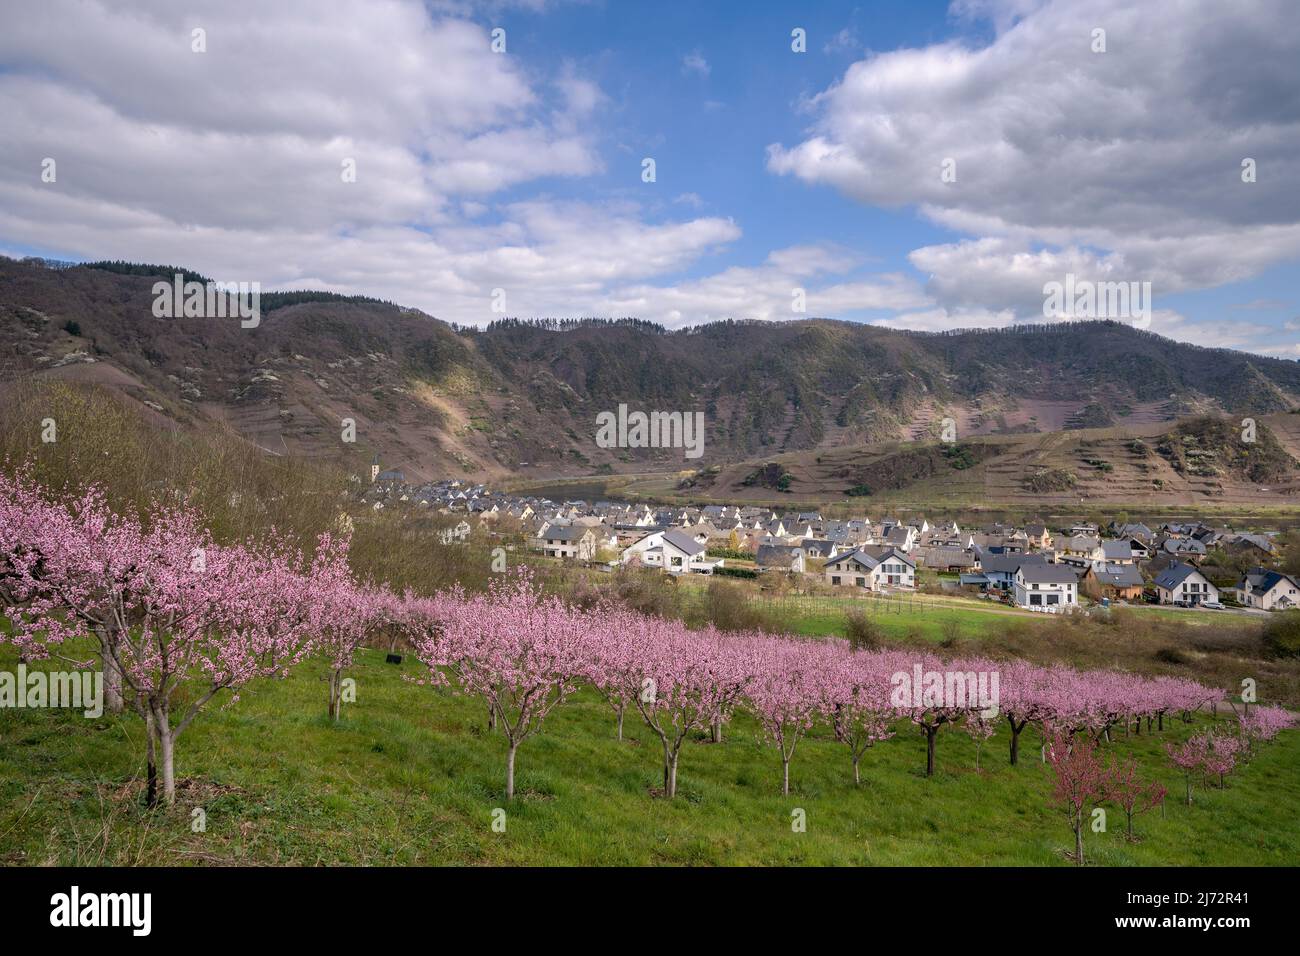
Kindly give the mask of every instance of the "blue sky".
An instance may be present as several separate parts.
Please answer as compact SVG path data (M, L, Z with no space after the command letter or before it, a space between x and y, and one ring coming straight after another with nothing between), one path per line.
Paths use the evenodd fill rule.
M504 10L483 22L506 27L510 52L535 63L571 60L596 79L610 97L610 126L604 133L607 168L599 175L576 180L553 177L541 185L558 196L588 199L594 191L664 206L668 217L685 208L735 218L745 233L717 255L681 271L681 276L703 277L723 265L745 266L762 260L771 249L794 244L837 243L862 253L874 271L909 268L906 255L915 246L941 240L947 233L909 212L847 202L832 188L813 188L766 171L766 148L773 142L797 142L811 120L803 104L836 81L849 65L869 52L947 40L962 33L947 17L945 3L897 0L871 4L670 4L643 2L575 4L538 11ZM641 160L648 156L656 160L657 183L642 183ZM794 54L791 33L798 26L807 32L807 53ZM512 191L519 199L529 194L537 184Z
M0 252L78 259L113 257L183 264L219 278L278 288L319 287L391 298L452 321L477 324L504 315L639 315L674 327L727 316L775 320L821 315L929 331L1043 320L1044 283L1059 281L1150 283L1151 310L1130 320L1180 340L1299 359L1300 161L1300 26L1283 0L1186 0L1173 18L1161 2L1020 0L752 3L373 0L362 17L347 0L128 2L55 0L16 7L0 40L0 111L9 134L0 144ZM491 30L506 30L506 53L491 51ZM806 30L807 52L790 50L794 28ZM643 158L655 159L656 182L641 182ZM1244 183L1239 166L1249 156L1256 180ZM345 182L338 169L351 161L358 176Z

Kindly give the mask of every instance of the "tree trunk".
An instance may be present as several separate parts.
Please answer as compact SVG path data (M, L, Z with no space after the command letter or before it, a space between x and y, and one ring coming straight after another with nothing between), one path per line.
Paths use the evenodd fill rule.
M932 776L934 771L935 743L938 726L926 726L927 748L926 777Z
M175 736L171 733L167 711L154 707L154 713L159 755L159 769L162 780L163 799L167 806L174 806L176 798L176 790L174 768L174 752Z
M1163 712L1158 713L1158 730L1163 731Z
M853 774L855 786L860 786L860 755L855 753L852 758Z
M789 796L789 766L790 762L789 758L783 755L783 779L782 792L783 796Z
M488 706L488 716L487 727L489 731L495 730L496 726L496 715L495 711L491 705Z
M168 733L160 736L161 768L164 801L169 807L175 805L176 799L176 787L174 771L174 738Z
M664 769L663 792L666 798L674 798L676 791L676 776L678 753L665 740L664 747Z
M511 742L509 746L507 760L506 787L506 796L507 800L513 799L515 786L514 780L515 770L515 761L518 743Z
M1080 866L1084 865L1083 847L1082 833L1083 829L1082 816L1082 811L1080 811L1078 821L1075 828L1076 846L1076 865Z
M151 809L157 806L158 802L157 758L155 742L156 732L153 716L151 710L145 709L145 713L147 744L147 768L146 805Z
M340 700L340 677L341 671L336 669L331 672L328 679L328 705L327 712L330 719L335 721L339 719L341 707Z
M723 725L720 717L713 722L711 729L711 739L713 743L717 744L722 742L723 738Z
M116 663L114 655L111 649L111 639L105 635L101 639L105 649L103 655L105 706L106 711L111 714L121 714L124 708L123 687L123 676Z
M1011 731L1010 746L1010 765L1014 766L1017 765L1018 759L1019 736L1025 725L1023 721L1018 727L1014 720L1008 717L1008 720Z

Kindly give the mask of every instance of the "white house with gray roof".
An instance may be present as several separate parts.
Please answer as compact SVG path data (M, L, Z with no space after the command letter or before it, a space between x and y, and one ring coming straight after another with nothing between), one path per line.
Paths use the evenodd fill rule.
M1068 610L1078 606L1078 573L1066 565L1025 563L1017 569L1014 579L1014 600L1017 605L1031 610L1050 611Z
M545 555L564 559L588 561L594 557L598 544L596 532L589 526L575 524L564 526L552 524L543 530L541 540L541 549Z
M1283 610L1300 607L1300 584L1295 577L1276 570L1260 567L1256 567L1248 570L1236 590L1239 602L1245 606L1265 610Z
M832 555L828 558L822 573L830 585L862 588L874 591L882 591L888 588L915 588L915 562L904 552L896 548L863 547Z
M1186 563L1175 561L1157 575L1154 581L1160 603L1193 606L1205 603L1219 601L1219 590L1195 567Z
M706 556L706 546L687 533L677 528L651 531L628 546L622 553L621 560L624 564L639 563L648 567L660 568L671 574L694 573L711 574L715 568L723 566L723 559L711 559Z

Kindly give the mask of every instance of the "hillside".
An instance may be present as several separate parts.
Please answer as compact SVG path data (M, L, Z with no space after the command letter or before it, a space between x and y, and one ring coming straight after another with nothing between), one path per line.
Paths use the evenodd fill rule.
M912 503L960 507L980 503L1007 505L1139 504L1156 507L1183 504L1237 504L1258 507L1293 507L1300 504L1300 462L1296 457L1300 426L1300 413L1280 413L1258 419L1255 443L1243 443L1235 421L1209 416L1168 423L1007 436L982 436L952 445L929 442L891 442L865 446L799 452L707 469L677 481L677 491L695 500L776 502L783 498L803 502L870 501L874 504Z
M1187 415L1228 413L1261 417L1300 406L1300 363L1180 344L1115 323L1087 323L1012 331L921 334L828 320L770 323L721 322L674 333L640 322L569 322L553 327L504 320L484 330L459 330L419 311L373 300L306 293L266 294L260 326L243 330L236 319L157 319L151 314L153 274L171 275L170 267L132 267L133 274L88 267L56 269L0 258L0 378L30 375L104 384L174 424L223 423L273 455L342 457L360 471L372 455L418 479L449 474L492 478L652 472L808 451L838 457L864 445L937 438L942 418L952 417L961 438L1028 435L1109 427L1146 434ZM601 449L594 444L595 416L622 403L633 410L704 411L707 437L702 460L686 462L680 449ZM341 441L344 418L356 422L356 443Z

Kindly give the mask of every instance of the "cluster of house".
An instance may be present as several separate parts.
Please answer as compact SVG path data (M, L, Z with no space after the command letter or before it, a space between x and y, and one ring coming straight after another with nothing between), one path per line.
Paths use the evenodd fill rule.
M605 501L555 501L545 498L496 493L481 485L452 480L411 487L396 473L375 470L364 497L375 508L402 501L462 518L441 534L445 541L462 540L471 533L470 520L495 523L506 519L541 555L564 560L653 567L672 574L711 573L748 554L758 571L819 575L831 586L882 592L915 589L918 565L958 577L959 584L1003 596L1022 607L1046 611L1067 610L1078 605L1080 590L1111 601L1140 601L1149 588L1163 604L1218 608L1223 593L1199 568L1215 549L1248 553L1259 560L1228 596L1243 605L1267 610L1300 607L1300 582L1269 566L1279 555L1273 534L1240 533L1199 524L1165 523L1154 530L1142 523L1112 523L1106 530L1085 522L1055 532L1041 524L964 529L952 520L932 525L925 519L829 519L814 511L783 514L755 506L660 507Z

